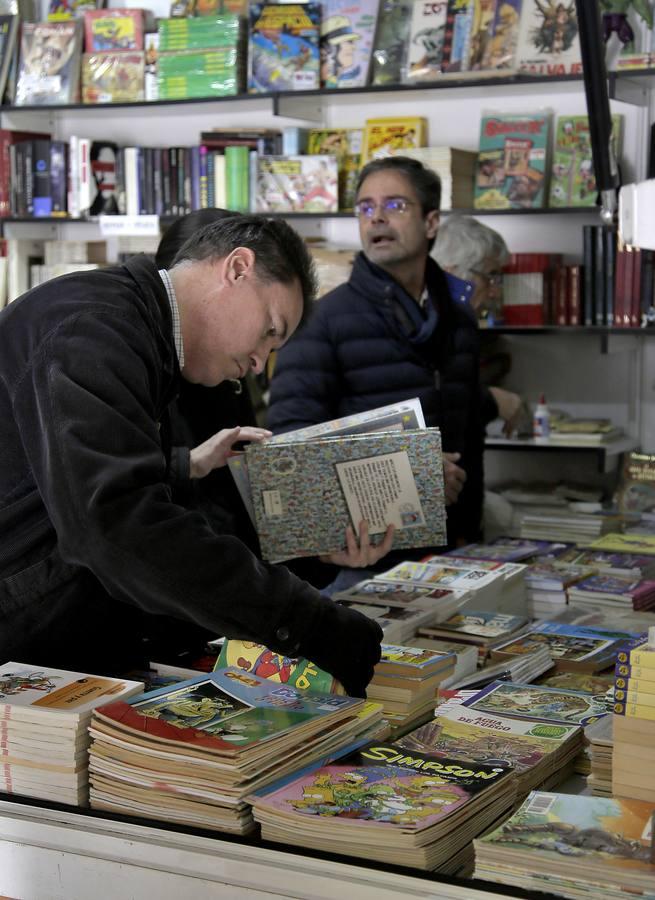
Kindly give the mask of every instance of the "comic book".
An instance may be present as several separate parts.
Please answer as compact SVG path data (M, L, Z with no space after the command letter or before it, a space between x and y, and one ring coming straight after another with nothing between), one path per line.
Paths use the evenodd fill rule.
M436 429L419 429L412 431L372 433L345 437L330 437L301 442L251 444L245 449L257 528L263 558L277 561L299 556L328 554L343 549L347 524L358 532L360 520L367 519L371 536L382 536L389 524L395 524L394 543L395 548L445 544L445 513L440 431Z
M441 756L470 759L488 764L514 768L518 776L517 792L527 792L558 768L566 765L582 748L583 732L580 726L538 723L496 715L473 713L466 706L454 705L442 712L438 706L434 720L397 739L398 745L409 750Z
M556 124L554 149L551 176L549 207L591 207L596 205L597 191L594 170L588 117L584 115L558 116ZM612 136L615 158L619 157L620 149L622 116L618 114L612 114Z
M122 51L126 50L143 51L144 13L143 9L120 8L88 10L84 13L85 36L85 52L90 53L101 51Z
M308 153L312 155L332 155L336 157L338 170L339 209L343 211L349 211L353 209L356 197L356 185L361 163L361 158L363 135L363 128L331 128L329 129L313 129L309 130L308 147Z
M495 12L497 5L497 0L474 0L472 22L469 43L469 54L467 68L472 71L480 71L483 67L483 62L489 43Z
M250 29L248 71L248 90L253 93L315 89L320 88L319 67L319 48L321 13L321 3L312 1L307 3L251 3L249 13Z
M542 623L534 626L519 636L505 643L497 645L491 652L492 659L500 660L508 655L527 654L542 646L546 645L558 671L583 671L591 673L601 671L613 663L617 652L623 641L586 628L556 623Z
M590 542L586 545L590 550L597 551L602 551L623 553L641 555L655 555L655 536L651 535L612 533L608 533Z
M311 690L321 693L330 693L345 694L343 687L330 673L323 670L305 658L291 657L272 651L262 644L236 639L225 639L215 665L213 669L218 670L233 667L252 673L259 677L278 684L288 684L300 690Z
M413 7L413 0L381 0L371 64L371 84L376 85L398 84L406 79L410 29Z
M321 88L336 88L359 87L367 85L378 13L379 0L323 0L320 45L321 70L320 74Z
M476 4L476 0L448 0L442 59L442 70L443 74L454 73L461 73L468 70L471 50L471 42Z
M438 2L422 2L418 0L414 3L410 28L409 53L406 81L410 83L439 80L441 70L445 36L447 7L447 0L438 0Z
M528 74L546 76L582 75L582 66L576 6L573 1L557 4L549 0L524 0L520 24L517 54L519 70Z
M500 537L488 543L479 543L469 544L446 552L444 556L454 556L460 558L492 560L504 562L521 562L537 555L547 542L534 541L518 538Z
M473 819L478 834L507 808L515 794L515 776L507 768L459 759L408 751L394 743L370 742L355 752L330 765L311 768L248 797L256 821L261 822L263 838L355 856L433 869L437 868L470 839L470 824Z
M497 4L489 29L488 38L483 54L481 66L483 70L497 70L505 73L509 70L514 70L516 66L516 57L519 34L519 24L524 0L503 0Z
M364 137L362 152L362 164L376 158L384 157L407 148L423 147L427 145L427 118L418 116L407 116L403 117L384 117L365 120Z
M595 695L604 695L614 682L614 674L592 674L570 671L572 672L559 672L555 674L548 674L539 679L538 683L548 687L567 689Z
M616 495L616 503L621 513L650 513L655 512L655 454L650 454L638 452L629 452L625 456Z
M137 102L144 99L144 82L145 54L140 51L135 52L113 52L84 54L82 69L82 102L88 104L119 102Z
M59 22L24 23L21 31L20 52L15 101L16 106L40 106L75 103L79 100L79 90L82 41L82 24L79 20Z
M434 627L422 629L422 633L427 636L446 637L450 640L464 640L471 643L478 643L482 644L499 641L514 634L525 627L528 623L527 617L511 615L489 611L467 609L465 612L458 612L445 621Z
M635 896L652 898L655 881L655 866L651 861L653 803L640 800L539 792L533 791L511 818L483 837L474 841L476 861L475 877L567 897Z
M339 203L338 190L338 168L336 156L315 155L275 156L257 155L256 212L337 212Z
M476 711L499 714L521 719L570 725L586 725L609 713L604 696L592 695L577 691L546 687L541 685L515 683L496 681L479 691L475 696L464 701L463 705Z
M365 579L346 589L337 591L332 595L335 600L348 600L358 603L365 603L383 606L394 606L434 610L435 622L450 618L453 613L464 601L471 598L463 592L402 581L388 581L376 578Z
M521 209L540 208L545 205L549 157L550 114L546 111L533 115L490 113L482 116L474 202L475 209Z

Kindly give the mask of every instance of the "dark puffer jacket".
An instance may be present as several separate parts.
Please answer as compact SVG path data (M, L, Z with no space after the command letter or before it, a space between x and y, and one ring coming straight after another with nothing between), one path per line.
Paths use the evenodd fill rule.
M460 464L469 476L458 503L448 508L449 545L459 538L479 540L483 489L483 429L479 375L479 338L476 322L467 306L452 299L449 284L451 278L429 258L425 277L429 295L425 312L390 276L359 253L349 281L321 298L308 322L278 355L271 390L268 427L278 433L415 397L420 398L427 425L441 428L444 451L461 453Z

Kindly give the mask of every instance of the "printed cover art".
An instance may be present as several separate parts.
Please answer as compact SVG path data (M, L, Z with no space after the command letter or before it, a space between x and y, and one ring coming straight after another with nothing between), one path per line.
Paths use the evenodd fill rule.
M501 70L514 69L516 62L516 56L519 33L519 24L524 0L502 0L497 3L493 18L488 33L488 39L485 46L482 61L482 69L494 69Z
M228 668L198 676L171 687L165 687L137 697L125 704L111 704L101 710L101 714L139 732L195 746L226 750L237 747L248 747L281 735L302 725L335 713L357 712L363 702L349 697L303 691L290 685L275 685L262 678L237 668Z
M570 794L561 794L533 791L511 818L476 843L534 850L535 856L550 861L556 873L559 859L583 858L590 865L596 857L606 865L616 866L618 870L641 870L655 879L655 866L650 862L653 803L630 799L598 797ZM524 862L529 867L529 858Z
M76 102L79 97L79 76L82 38L81 23L77 20L64 22L24 23L21 30L20 59L15 100L16 106L65 104Z
M311 690L323 693L344 693L343 689L333 676L305 658L289 657L271 650L262 644L238 639L225 639L214 668L218 670L233 667L275 683L288 684L300 690Z
M257 167L256 212L336 212L338 208L338 170L336 157L320 155L277 156L257 155Z
M394 548L439 544L445 541L445 515L440 433L438 429L420 429L415 431L390 432L350 436L346 439L333 437L297 443L248 445L246 455L260 543L264 558L280 560L300 555L314 555L333 552L344 547L346 525L351 525L357 532L361 519L367 519L371 536L384 534L389 523L395 525Z
M69 711L78 715L93 710L99 703L120 697L126 697L141 690L142 682L98 676L46 667L31 666L15 662L8 662L0 666L0 712L4 708L30 707L55 711Z
M339 209L345 211L353 209L355 203L357 178L360 170L363 135L363 128L334 128L332 129L311 129L309 133L308 153L312 155L331 155L336 157L338 168L339 202Z
M547 647L554 661L564 661L574 663L583 663L600 660L609 660L613 649L616 649L617 642L599 637L595 637L587 633L580 633L575 629L562 629L557 632L546 632L535 628L508 642L498 646L493 650L494 654L526 655L543 646Z
M443 54L446 24L446 17L448 4L447 0L437 0L437 2L422 2L418 1L414 5L410 29L409 52L407 78L408 82L430 81L437 80L441 73L441 66Z
M513 209L540 208L544 206L548 157L549 125L549 114L538 115L504 114L482 116L478 160L476 171L474 206L478 209Z
M473 697L465 701L462 705L478 711L499 714L522 719L551 722L563 724L587 725L608 713L605 697L593 696L580 692L546 687L539 685L513 683L496 681L484 688Z
M443 73L463 72L469 69L473 27L475 14L476 0L448 0L448 4L444 37L444 47L442 59L442 69Z
M539 551L539 543L516 538L501 538L486 544L469 544L447 552L444 556L451 556L507 562L518 562L536 555Z
M419 675L426 671L428 672L435 668L442 668L450 663L455 663L454 654L443 653L430 649L401 645L381 644L381 658L377 666L380 672L401 666L414 670L415 675Z
M616 500L620 513L636 513L651 512L655 510L655 455L635 452L626 454L617 491Z
M508 634L528 623L528 619L524 617L492 612L467 610L467 612L461 612L454 615L445 622L439 624L439 628L474 636L492 639Z
M403 831L414 832L421 831L449 816L483 791L495 785L510 773L506 768L478 763L473 766L466 760L434 757L429 754L413 752L409 754L396 744L371 743L336 763L309 770L268 794L263 791L256 797L256 806L302 817L330 818L333 822L341 820L356 826L367 824L388 828L403 826Z
M593 161L588 117L584 115L559 116L557 120L553 161L551 177L549 206L554 207L583 207L596 205L597 192ZM615 113L612 117L612 138L615 157L618 157L622 117Z
M362 163L364 164L372 159L379 158L402 152L403 150L426 146L427 138L427 123L424 117L409 116L407 117L392 117L372 119L367 119L365 123L363 148L362 153Z
M594 695L604 695L614 682L614 678L612 674L605 675L601 674L592 674L580 672L560 672L554 675L547 675L539 679L539 683L547 687L560 688L577 691Z
M539 75L560 76L569 74L582 76L582 67L577 14L574 0L562 3L556 3L552 0L524 0L520 25L517 58L520 71L530 74Z
M428 562L424 563L409 561L404 561L391 569L380 574L377 578L388 581L408 581L426 584L439 584L455 590L478 589L494 583L498 578L497 574L476 566L465 566L450 565L449 559L442 564Z
M254 93L263 92L314 89L319 88L319 44L321 13L321 5L317 1L302 4L284 3L277 4L251 3L250 8L249 74L249 91Z
M655 535L647 535L620 533L609 533L593 541L588 545L591 550L598 551L616 552L640 555L655 555Z
M372 85L399 84L406 77L410 29L413 7L413 2L402 2L402 0L381 0L378 22L371 65L371 81Z
M442 713L438 707L434 721L423 725L397 740L398 745L408 750L444 756L481 761L489 765L515 768L518 773L526 771L541 762L544 757L560 748L563 743L573 737L581 741L582 733L579 726L526 722L497 715L473 713L463 705L454 705Z
M84 54L82 73L82 102L87 103L136 102L144 99L144 82L145 56L143 52L120 52L116 53Z
M108 51L143 50L143 11L139 9L126 9L97 10L86 12L84 17L85 23L85 49L88 54L100 51Z
M427 609L431 609L437 612L441 600L457 600L457 594L453 591L447 589L435 588L400 581L396 582L373 578L361 581L347 589L335 592L335 599L378 605L408 607Z
M320 75L321 87L332 88L360 87L367 84L368 75L377 20L379 0L324 0L320 36Z

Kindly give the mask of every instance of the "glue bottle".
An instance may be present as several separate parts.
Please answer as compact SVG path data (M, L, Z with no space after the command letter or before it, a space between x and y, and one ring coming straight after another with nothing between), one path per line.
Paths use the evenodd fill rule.
M548 439L550 431L549 418L549 413L544 394L541 394L539 401L535 409L533 419L533 434L535 438Z

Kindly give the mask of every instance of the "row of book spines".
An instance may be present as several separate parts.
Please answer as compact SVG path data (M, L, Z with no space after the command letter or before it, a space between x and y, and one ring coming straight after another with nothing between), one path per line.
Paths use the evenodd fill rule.
M595 225L584 225L583 230L583 260L584 276L582 292L583 302L583 324L619 327L640 327L642 315L653 305L654 282L654 251L637 248L617 246L617 234L613 226Z
M68 145L63 141L43 139L22 141L9 146L9 188L2 187L2 202L9 206L9 212L17 216L67 216L68 170Z

